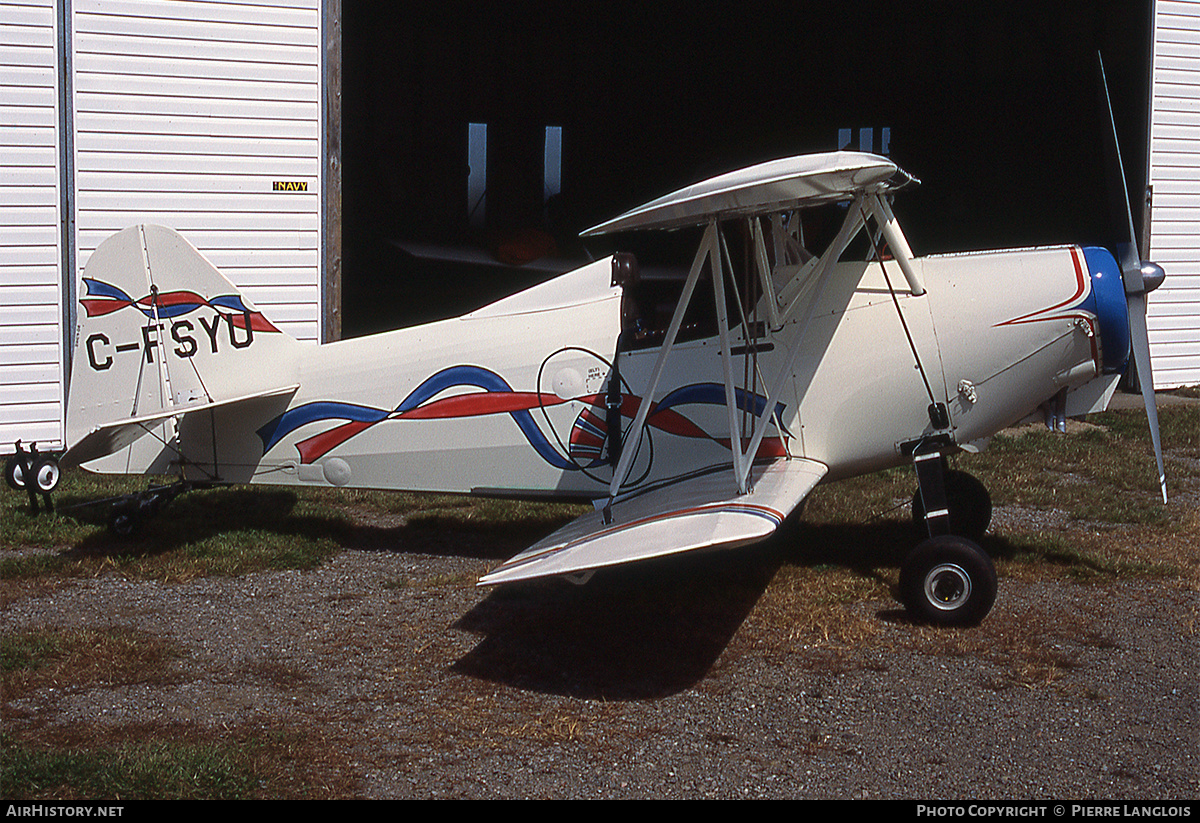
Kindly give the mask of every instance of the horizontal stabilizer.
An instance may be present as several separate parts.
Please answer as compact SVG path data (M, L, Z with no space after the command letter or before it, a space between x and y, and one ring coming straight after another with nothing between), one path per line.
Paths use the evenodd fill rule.
M290 395L299 388L298 384L275 388L221 401L192 403L170 407L153 413L114 421L95 427L77 443L70 447L60 462L64 466L77 466L116 452L127 447L152 431L155 426L170 418L181 418L186 415L263 398Z
M728 467L618 499L611 507L611 523L601 511L587 513L483 577L478 585L485 586L549 576L566 575L708 547L732 548L757 542L770 536L825 475L828 467L815 461L793 458L755 467L751 475L753 489L747 494L738 494Z

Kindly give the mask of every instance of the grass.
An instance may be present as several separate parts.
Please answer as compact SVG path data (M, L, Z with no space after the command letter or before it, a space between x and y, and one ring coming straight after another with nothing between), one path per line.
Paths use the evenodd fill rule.
M161 681L167 674L171 653L156 637L122 628L95 629L73 628L56 628L20 632L5 636L0 652L6 699L18 697L38 688L101 683L114 684Z
M230 730L218 737L195 734L194 730L172 726L123 729L121 734L132 739L59 740L53 745L31 745L5 734L0 740L3 757L0 773L6 801L52 801L215 799L318 799L346 794L343 776L321 772L320 752L329 743L295 731Z
M6 797L15 800L52 797L58 800L97 798L131 798L166 799L199 795L225 799L245 797L255 784L254 770L245 766L253 760L243 748L211 743L174 743L171 736L139 742L119 742L112 746L84 742L78 739L68 744L56 733L55 745L30 745L6 734L2 740L3 762L0 766L0 780ZM171 652L158 638L124 629L59 629L24 631L5 636L0 651L5 701L19 701L41 690L158 682L169 676Z
M0 785L7 800L183 799L245 799L319 795L323 790L344 794L340 764L329 762L329 743L301 730L226 729L208 733L182 724L74 725L42 729L36 717L20 735L5 732L0 738ZM67 628L37 629L5 634L0 649L6 721L26 712L22 704L44 690L71 690L159 684L175 680L179 653L155 635L117 627L98 629Z
M980 477L999 510L1017 514L983 540L1001 576L1035 582L1062 579L1100 584L1139 578L1200 590L1200 437L1200 410L1194 406L1159 409L1171 499L1162 505L1145 417L1133 411L1096 415L1064 437L1034 425L998 434L984 453L956 455L952 465ZM807 668L827 672L884 665L871 651L898 642L891 625L905 620L899 609L860 608L863 604L889 602L896 584L900 559L917 538L908 505L916 485L911 470L905 467L817 488L807 501L801 524L793 525L781 565L740 630L757 646L784 646ZM1033 606L990 617L974 630L945 630L906 625L899 641L919 646L923 653L988 660L996 666L991 688L1062 688L1082 647L1102 647L1111 640L1093 634L1087 614L1048 617L1044 609ZM1200 617L1181 613L1179 632L1195 636Z
M64 473L53 513L30 511L26 495L5 493L0 530L0 580L89 575L110 569L136 577L173 582L209 575L238 575L269 569L314 569L344 547L391 538L394 545L402 542L402 531L435 532L446 527L519 539L549 531L555 524L575 516L580 507L563 504L541 504L450 496L351 490L224 487L189 492L166 505L163 515L149 519L131 539L115 540L107 526L108 505L94 502L144 490L147 485L127 478L101 478L78 471ZM35 548L40 551L2 552Z
M258 782L253 765L257 755L252 747L211 744L138 743L97 750L36 750L5 744L4 782L6 786L21 787L10 800L19 800L50 796L58 800L102 798L179 799L200 796L212 799L250 799Z
M907 505L916 483L907 467L817 488L806 504L802 521L789 523L775 543L743 560L713 559L708 575L652 570L632 584L592 581L614 605L598 611L586 601L545 588L512 600L498 593L476 619L509 620L510 647L480 647L457 671L506 665L513 644L578 650L547 661L583 680L592 676L607 699L644 699L689 686L720 690L722 669L748 648L829 673L888 665L877 651L895 643L899 609L880 612L878 604L890 602L901 555L916 540ZM314 569L342 550L472 553L503 559L577 514L580 507L351 490L218 488L181 496L132 540L112 539L101 508L73 505L143 489L144 482L67 472L57 497L58 513L33 516L23 495L5 493L0 518L0 592L6 602L75 577L114 574L169 583L272 569ZM69 730L45 727L31 707L45 691L171 683L186 661L162 638L114 625L98 629L59 627L5 632L0 641L5 723L0 780L9 799L329 797L353 794L353 772L319 730L293 727L205 731L190 726L81 724ZM1131 411L1092 416L1085 427L1063 437L1034 426L998 435L983 454L957 456L953 464L983 479L997 507L1029 515L984 540L1002 576L1037 581L1063 577L1101 583L1136 577L1200 588L1200 413L1193 407L1160 409L1172 502L1160 502L1144 417ZM1068 688L1081 649L1111 642L1091 632L1086 614L1055 618L1035 609L995 615L977 630L937 630L905 624L901 640L929 653L994 662L989 688ZM493 737L541 735L566 743L599 731L569 708L554 708L523 718L479 717ZM383 583L394 589L469 587L473 579L435 575ZM661 638L641 638L644 660L632 660L612 640L643 629L650 622ZM1182 614L1179 631L1197 633L1200 620ZM674 650L701 647L692 661ZM626 667L623 679L612 675L613 660Z
M1088 428L1066 437L1035 427L996 437L986 453L963 457L960 465L982 478L999 504L1059 514L1065 524L1057 528L1035 528L1009 536L1013 555L1028 563L1064 569L1078 576L1105 575L1177 576L1200 583L1200 560L1193 548L1200 544L1200 412L1195 406L1175 406L1159 409L1170 503L1164 505L1159 492L1156 470L1145 416L1135 412L1106 413L1089 417Z

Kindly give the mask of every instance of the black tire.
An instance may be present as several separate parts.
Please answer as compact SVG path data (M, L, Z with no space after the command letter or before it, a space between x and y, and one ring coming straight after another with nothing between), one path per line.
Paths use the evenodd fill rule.
M61 471L57 460L53 457L46 456L36 460L31 467L31 472L36 490L40 493L48 494L54 491L57 487L61 478Z
M992 504L989 493L983 483L969 473L957 470L949 470L945 476L945 488L947 507L949 514L949 533L965 536L975 542L981 541L990 525L992 514ZM912 503L912 513L914 525L921 534L926 534L925 510L919 489L914 495Z
M978 624L990 612L996 597L998 585L994 566L989 556L973 541L954 535L942 535L923 541L911 552L902 565L899 586L900 599L912 616L921 621L944 626L964 626Z
M19 456L13 455L6 460L4 470L6 483L12 489L20 491L25 489L25 480Z
M142 520L140 509L135 501L128 501L115 504L109 514L108 525L110 530L113 535L120 538L129 538L138 532L141 526Z

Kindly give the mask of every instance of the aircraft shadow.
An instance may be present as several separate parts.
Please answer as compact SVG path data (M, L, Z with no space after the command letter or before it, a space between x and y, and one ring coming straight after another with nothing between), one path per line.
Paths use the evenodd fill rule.
M70 553L105 556L145 556L168 552L222 534L254 530L287 536L338 539L345 525L327 517L297 513L298 496L290 490L245 488L237 486L184 495L163 505L159 511L146 517L135 534L121 538L104 529L84 538L70 549ZM64 496L56 502L57 514L79 521L99 525L105 523L112 509L113 500L97 500Z
M104 529L86 537L68 551L79 554L107 556L148 555L167 552L219 535L254 530L312 540L331 539L344 549L356 551L403 552L436 556L475 557L503 561L572 519L567 515L542 515L537 512L502 523L476 524L449 516L423 516L409 521L402 515L383 516L376 522L305 512L296 493L289 489L233 486L186 494L163 505L160 511L145 520L136 534L120 539ZM82 522L103 525L112 509L112 501L63 496L56 501L56 513Z
M809 567L837 566L883 580L920 538L912 524L894 521L865 524L818 525L789 521L773 539L749 548L686 555L598 573L582 587L552 579L498 588L458 622L455 627L481 636L480 643L453 666L455 672L521 689L588 699L641 700L661 698L693 686L711 671L780 568L787 564ZM881 620L905 622L909 619L897 601L878 612ZM1013 547L1005 541L988 537L984 547L995 556L1011 555Z
M460 620L455 627L482 636L478 645L452 667L462 674L527 690L591 699L624 700L651 699L675 693L696 683L711 669L784 560L777 541L733 552L715 552L651 561L596 574L582 587L555 579L499 587Z

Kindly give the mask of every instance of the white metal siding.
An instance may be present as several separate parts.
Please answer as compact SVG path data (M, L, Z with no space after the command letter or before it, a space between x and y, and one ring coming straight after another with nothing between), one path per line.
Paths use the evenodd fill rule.
M8 450L17 439L45 450L61 447L63 406L60 197L58 138L58 66L56 9L54 0L4 0L0 5L0 448Z
M247 295L275 324L301 340L321 340L321 289L322 53L320 0L240 0L228 3L205 0L73 0L76 245L80 271L94 247L111 234L139 222L159 223L178 230ZM274 184L290 184L279 192Z
M1148 319L1156 389L1200 384L1200 2L1189 0L1157 0L1155 11L1150 130L1150 182L1153 188L1150 250L1147 256L1162 265L1167 274L1166 283L1150 296Z

